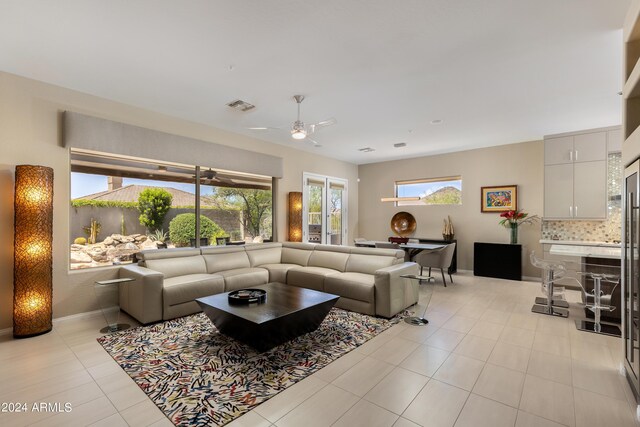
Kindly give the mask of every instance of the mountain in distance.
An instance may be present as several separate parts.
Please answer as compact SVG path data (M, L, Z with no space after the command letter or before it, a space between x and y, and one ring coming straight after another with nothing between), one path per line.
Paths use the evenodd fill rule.
M461 204L461 190L458 189L452 186L446 186L424 197L422 200L423 203L431 205L436 204Z

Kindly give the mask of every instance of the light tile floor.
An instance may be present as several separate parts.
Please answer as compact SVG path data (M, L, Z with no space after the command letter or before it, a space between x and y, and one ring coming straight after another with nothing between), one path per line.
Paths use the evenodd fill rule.
M573 303L569 320L530 313L533 300L540 292L539 284L473 277L467 274L456 274L453 285L444 288L440 282L421 286L421 305L414 309L421 315L429 288L434 290L426 315L430 322L429 326L417 327L400 323L229 424L233 427L264 426L401 426L485 426L532 427L536 426L617 427L636 426L633 397L624 377L618 373L622 354L621 340L575 330L573 320L582 317L581 308ZM170 422L95 341L104 322L100 315L56 322L52 333L26 340L14 340L9 336L0 336L0 402L27 402L30 410L34 402L71 403L73 410L68 413L37 412L17 413L0 413L0 426L69 426L80 425L111 426L171 426ZM578 294L569 292L566 298L577 302Z

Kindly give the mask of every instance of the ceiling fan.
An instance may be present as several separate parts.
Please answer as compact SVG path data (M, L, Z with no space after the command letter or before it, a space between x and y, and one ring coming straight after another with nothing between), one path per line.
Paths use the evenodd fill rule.
M290 133L292 138L298 140L305 140L313 144L317 147L322 146L316 141L309 137L320 128L329 126L337 123L336 118L331 118L315 123L307 125L300 119L300 106L305 98L303 95L294 95L293 97L297 104L297 119L292 124L290 128ZM286 127L253 127L249 130L282 130L287 129Z
M229 184L236 184L232 179L219 175L218 172L213 170L210 167L208 170L202 171L200 175L200 179L204 185L213 185L218 182ZM195 174L194 177L195 179Z

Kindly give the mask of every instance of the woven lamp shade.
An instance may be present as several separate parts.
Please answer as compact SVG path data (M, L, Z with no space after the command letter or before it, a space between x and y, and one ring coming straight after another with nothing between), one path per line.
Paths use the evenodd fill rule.
M289 192L289 203L288 216L289 220L288 235L288 241L295 242L302 242L302 192Z
M49 332L52 328L52 252L53 212L53 169L41 166L18 165L15 172L14 225L14 278L13 333L15 338L24 338Z

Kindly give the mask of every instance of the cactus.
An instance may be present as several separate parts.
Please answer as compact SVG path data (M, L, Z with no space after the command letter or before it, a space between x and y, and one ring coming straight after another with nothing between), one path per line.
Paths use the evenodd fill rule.
M127 231L126 229L124 213L122 213L121 216L121 225L120 223L121 231L120 229L122 237L127 235Z
M97 242L97 238L100 232L101 228L101 223L98 221L92 218L90 224L90 226L83 227L83 229L88 238L88 243L90 244L94 244Z

